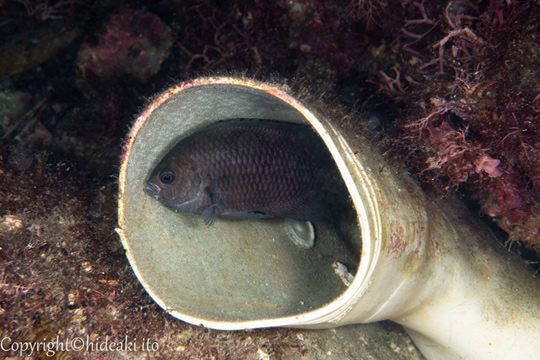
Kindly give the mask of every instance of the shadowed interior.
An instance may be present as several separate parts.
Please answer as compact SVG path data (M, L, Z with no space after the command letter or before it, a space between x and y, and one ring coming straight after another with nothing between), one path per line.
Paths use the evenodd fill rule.
M143 285L156 301L175 316L230 322L284 317L304 313L319 308L335 299L347 289L342 280L335 272L333 264L337 262L345 265L353 273L358 266L361 240L353 209L337 205L333 223L314 223L316 235L315 247L308 249L295 245L288 236L283 218L243 221L218 219L212 227L206 226L200 216L174 212L143 192L144 184L151 170L179 140L216 121L238 118L258 118L303 123L307 122L299 112L281 100L263 92L236 85L208 85L187 89L175 95L151 114L139 132L129 155L124 201L124 221L125 243L130 261Z

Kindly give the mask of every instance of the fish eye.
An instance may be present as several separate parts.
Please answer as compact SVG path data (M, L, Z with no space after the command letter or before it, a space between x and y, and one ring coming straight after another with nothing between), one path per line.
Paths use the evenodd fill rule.
M159 177L160 181L165 184L169 184L173 183L175 179L175 175L173 171L166 169L165 169L160 172Z

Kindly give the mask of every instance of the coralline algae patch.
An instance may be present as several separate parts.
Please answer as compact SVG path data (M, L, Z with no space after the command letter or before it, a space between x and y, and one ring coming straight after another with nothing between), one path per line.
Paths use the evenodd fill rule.
M147 12L127 9L121 9L118 14L113 15L100 34L97 44L84 43L79 50L77 61L77 65L84 77L108 77L120 74L129 74L143 81L154 75L159 71L161 63L168 57L173 41L170 28L160 20L158 16Z

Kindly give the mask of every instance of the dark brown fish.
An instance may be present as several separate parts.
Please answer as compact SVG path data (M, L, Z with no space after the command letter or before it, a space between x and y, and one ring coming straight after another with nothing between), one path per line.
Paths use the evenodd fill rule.
M330 215L327 199L328 191L339 176L335 164L321 139L309 126L269 120L235 119L213 124L185 138L172 148L151 173L144 189L148 194L162 201L173 209L203 215L206 225L212 225L217 217L236 219L251 219L267 217L282 217L305 221L316 221L329 219Z

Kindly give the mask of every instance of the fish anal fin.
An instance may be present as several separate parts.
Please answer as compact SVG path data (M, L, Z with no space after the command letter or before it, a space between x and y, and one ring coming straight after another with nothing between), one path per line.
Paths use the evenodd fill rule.
M238 220L252 220L256 219L269 218L273 217L273 215L260 211L224 211L224 212L220 214L220 217L229 219Z

